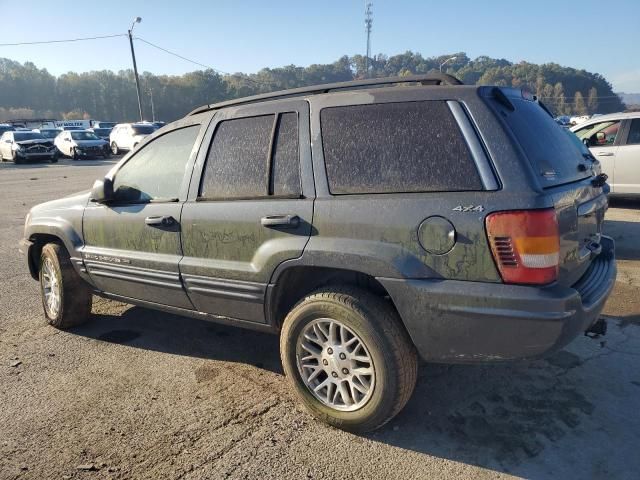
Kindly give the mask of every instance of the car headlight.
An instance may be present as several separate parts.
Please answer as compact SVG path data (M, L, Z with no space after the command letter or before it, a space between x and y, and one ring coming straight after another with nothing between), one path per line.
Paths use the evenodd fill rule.
M18 151L21 150L25 149L24 148L23 146L18 144L14 144L14 149Z

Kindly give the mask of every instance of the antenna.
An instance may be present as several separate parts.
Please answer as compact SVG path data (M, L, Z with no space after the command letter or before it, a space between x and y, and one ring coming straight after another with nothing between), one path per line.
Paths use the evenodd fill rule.
M366 44L365 72L365 77L369 77L369 61L371 54L371 47L370 38L372 27L373 18L372 17L372 2L367 1L365 0L365 24L367 37Z

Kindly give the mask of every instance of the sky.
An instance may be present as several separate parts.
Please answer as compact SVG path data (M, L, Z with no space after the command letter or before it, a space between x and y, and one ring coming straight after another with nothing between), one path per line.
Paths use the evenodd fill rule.
M262 68L334 62L341 55L365 54L364 0L285 1L159 0L145 1L98 0L65 2L0 0L3 21L0 30L0 44L125 34L136 16L142 17L142 22L134 27L134 35L193 60L224 72L256 72ZM531 2L457 0L447 1L373 0L372 54L392 55L411 50L427 57L463 51L472 58L484 55L516 62L554 63L603 74L618 92L640 93L640 0L618 0L614 3L588 0L539 0ZM24 46L0 46L0 56L22 62L30 61L56 75L70 71L117 70L132 68L127 36L113 38L79 42ZM179 74L203 68L134 40L139 70L160 74Z

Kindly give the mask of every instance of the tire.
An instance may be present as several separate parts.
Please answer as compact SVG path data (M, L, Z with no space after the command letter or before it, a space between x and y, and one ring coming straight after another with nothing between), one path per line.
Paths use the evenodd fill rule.
M85 323L88 319L91 311L92 301L92 295L88 286L79 276L73 267L67 250L58 243L49 243L44 246L41 253L39 275L42 301L45 317L48 323L56 328L65 329ZM49 298L45 293L54 291L58 294L57 306L50 303ZM57 287L51 286L51 280L56 283Z
M56 155L50 159L50 162L53 163L57 163L58 161L58 156Z
M76 152L76 149L74 148L72 148L70 152L70 154L71 158L75 161L77 161L79 158Z
M280 342L281 358L285 374L306 408L318 419L335 427L352 432L365 432L377 429L393 418L406 404L412 395L416 383L418 362L416 350L394 309L384 300L366 291L353 287L335 287L322 289L308 295L295 306L286 317L281 331ZM334 383L333 391L327 386L316 394L312 392L313 385L307 386L303 377L314 377L307 374L309 367L299 367L299 360L313 357L301 344L320 346L306 340L305 333L316 332L316 326L328 330L327 322L335 322L337 331L344 333L334 335L334 339L342 338L342 342L331 342L325 334L326 345L313 350L321 350L322 359L300 360L315 363L321 371L313 381L319 384ZM345 337L350 339L347 344L357 337L356 346L351 353L345 345ZM333 406L321 398L333 396ZM369 363L356 360L352 356L370 359ZM360 372L373 371L372 375L354 373L357 368ZM338 382L351 403L346 401ZM333 392L339 391L340 401ZM335 351L325 346L333 344ZM311 372L316 372L315 368L311 366ZM327 353L334 354L326 358Z
M12 159L14 164L23 164L24 162L24 160L18 155L14 152L12 154Z
M112 155L118 155L119 153L119 148L116 142L112 142L111 145L111 151Z

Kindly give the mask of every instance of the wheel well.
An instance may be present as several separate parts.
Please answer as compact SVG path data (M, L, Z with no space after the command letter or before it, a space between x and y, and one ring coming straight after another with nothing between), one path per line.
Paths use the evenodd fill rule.
M47 234L33 234L30 238L33 244L29 250L28 259L30 272L32 277L37 280L38 279L40 258L44 246L49 243L56 243L64 245L61 239L55 235Z
M394 305L383 285L370 275L355 271L341 269L321 267L306 267L292 267L283 272L278 278L270 297L270 301L267 305L267 314L272 324L279 329L288 313L297 302L310 293L322 287L329 285L354 285L378 296L389 299L390 305Z

